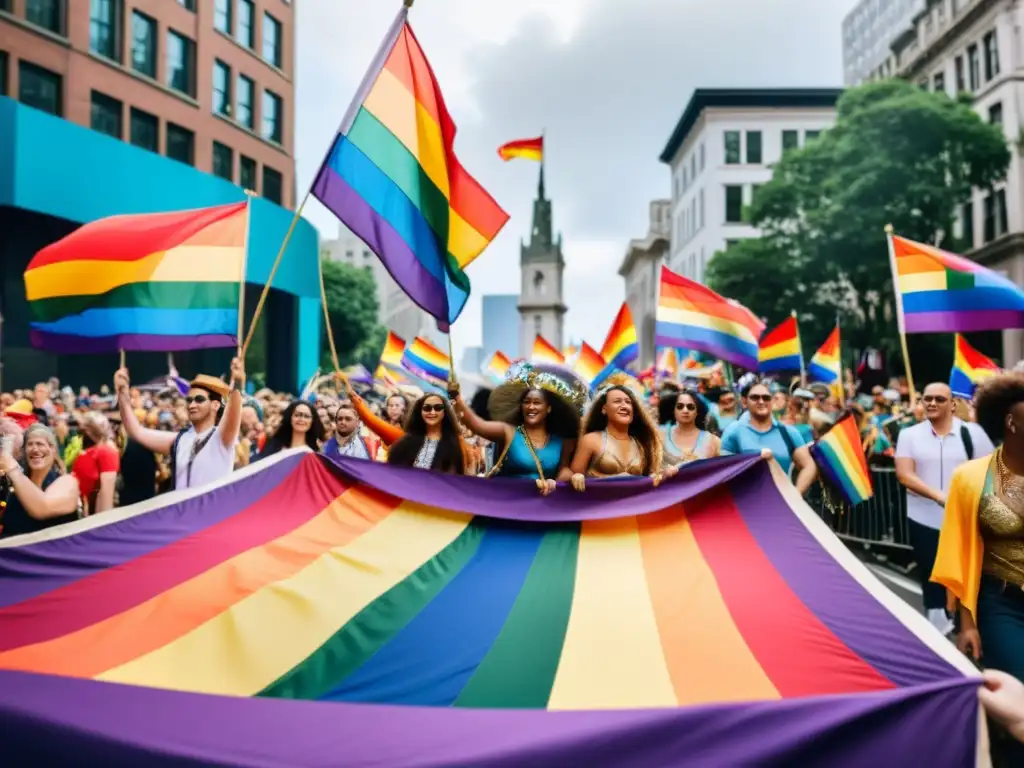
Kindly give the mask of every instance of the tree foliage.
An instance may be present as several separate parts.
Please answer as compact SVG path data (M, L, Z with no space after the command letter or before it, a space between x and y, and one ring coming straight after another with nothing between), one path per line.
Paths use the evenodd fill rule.
M371 272L345 263L322 258L323 279L329 318L340 363L344 366L361 363L372 371L376 366L387 332L377 321L379 307L375 282ZM322 354L322 366L328 370L333 367L326 337Z
M836 125L799 149L788 151L774 169L773 179L759 189L750 209L751 222L763 232L762 239L742 242L714 256L708 266L708 284L776 324L795 309L800 317L803 338L810 346L819 344L839 314L846 348L882 347L893 361L900 359L891 274L883 226L892 224L897 234L953 250L963 250L953 237L953 223L958 207L970 199L972 188L989 188L1006 174L1010 156L1001 128L984 123L968 102L925 91L904 81L890 80L848 90L839 101Z

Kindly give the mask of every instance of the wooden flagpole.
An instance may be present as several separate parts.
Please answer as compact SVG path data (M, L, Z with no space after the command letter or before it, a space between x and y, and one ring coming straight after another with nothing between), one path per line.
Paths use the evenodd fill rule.
M905 323L902 297L899 287L899 279L893 240L894 230L892 224L887 224L884 229L886 236L889 254L897 316L898 328L907 380L911 398L911 408L917 401L917 392L914 384L908 347L906 338Z
M256 194L254 190L246 189L245 193L247 197L246 214L246 226L243 247L243 255L239 285L238 319L237 324L237 356L243 359L243 341L245 306L246 275L252 216L251 218L253 198Z

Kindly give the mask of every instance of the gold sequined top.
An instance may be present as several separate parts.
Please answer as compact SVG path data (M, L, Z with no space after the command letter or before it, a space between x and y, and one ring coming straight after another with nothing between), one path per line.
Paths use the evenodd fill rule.
M983 573L1015 585L1024 588L1024 517L1016 513L994 492L982 496L979 506L979 524L984 543Z

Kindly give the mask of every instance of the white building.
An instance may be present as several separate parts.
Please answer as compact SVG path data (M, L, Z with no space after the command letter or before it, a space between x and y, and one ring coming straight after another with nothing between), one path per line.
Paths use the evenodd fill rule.
M925 8L926 0L861 0L847 15L842 24L844 76L844 83L849 86L856 85L868 79L873 72L889 58L891 45L898 34L910 26L915 16Z
M648 231L644 238L631 240L618 273L624 279L626 296L637 332L639 345L639 366L641 370L652 364L655 356L654 341L655 316L661 269L669 253L672 222L672 200L655 200L650 203Z
M964 253L972 259L1011 278L1019 285L1024 283L1024 168L1020 153L1022 131L1024 127L1024 91L1020 90L1024 74L1024 43L1019 34L1024 25L1024 6L1015 0L928 0L926 8L893 44L891 57L875 71L878 78L890 73L946 95L970 94L974 108L985 121L1001 125L1012 150L1006 181L996 185L994 191L975 190L970 202L961 209L951 241L943 245ZM1024 357L1024 332L1014 329L1003 334L1003 363L1009 367Z
M842 89L696 89L659 159L670 166L672 179L672 218L669 269L692 279L703 282L706 265L716 252L724 250L731 242L759 236L759 231L746 222L746 213L757 188L771 179L773 166L787 149L801 146L835 123L835 105Z

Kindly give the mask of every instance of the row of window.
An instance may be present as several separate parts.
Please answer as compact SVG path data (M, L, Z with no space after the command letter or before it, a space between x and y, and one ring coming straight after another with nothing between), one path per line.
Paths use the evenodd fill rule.
M253 0L214 0L214 25L217 30L232 37L242 45L251 50L256 50L256 14ZM262 23L261 52L263 59L278 69L282 68L283 57L282 46L282 23L268 12L264 12Z
M997 31L993 29L984 35L980 44L974 43L967 46L965 53L955 56L953 62L953 73L955 81L955 93L976 92L985 84L995 79L1001 73ZM935 92L947 93L946 70L941 70L934 73L930 81L926 78L918 83L924 88L930 87Z
M61 36L66 36L66 0L25 0L25 19L36 26ZM13 2L9 0L0 0L0 9L9 12L13 12Z
M228 117L249 130L254 130L255 117L254 104L256 86L253 80L244 74L238 73L237 80L233 81L231 67L218 59L214 61L213 76L213 111L217 114ZM262 138L279 144L283 144L283 98L268 89L263 89L261 103L260 126L260 134Z
M705 147L702 142L697 149L691 154L689 160L684 160L674 179L674 196L677 198L687 190L696 179L699 173L703 173L705 166Z
M986 195L983 201L983 235L982 246L1004 235L1009 231L1007 202L1005 189L1000 189ZM958 245L960 250L972 250L975 246L974 215L974 205L972 200L962 206L959 218L960 241Z
M689 205L677 213L674 222L673 241L684 247L704 226L705 220L704 191L703 187L691 200Z

